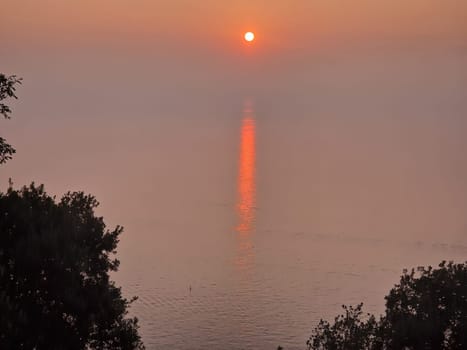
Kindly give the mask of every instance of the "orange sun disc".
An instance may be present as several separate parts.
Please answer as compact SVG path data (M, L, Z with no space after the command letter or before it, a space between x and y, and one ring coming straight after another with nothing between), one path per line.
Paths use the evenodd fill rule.
M248 42L252 42L255 38L255 36L253 32L247 32L246 34L245 32L244 39Z

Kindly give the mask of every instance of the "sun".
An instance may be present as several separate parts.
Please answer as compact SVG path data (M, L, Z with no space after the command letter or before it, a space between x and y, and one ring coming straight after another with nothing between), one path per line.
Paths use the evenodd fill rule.
M252 42L255 38L255 36L253 32L246 32L244 35L244 39L248 42Z

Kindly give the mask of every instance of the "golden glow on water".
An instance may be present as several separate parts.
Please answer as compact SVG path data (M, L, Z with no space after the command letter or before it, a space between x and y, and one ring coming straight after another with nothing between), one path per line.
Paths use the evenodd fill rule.
M251 233L254 227L255 213L256 188L255 177L255 164L256 160L255 139L255 122L252 108L247 106L244 111L241 132L239 169L238 180L238 191L239 197L237 207L239 215L239 223L237 227L237 231L242 234Z
M244 109L240 137L240 149L238 179L238 201L236 206L238 215L238 224L236 228L238 235L238 251L236 259L236 265L242 269L249 270L254 258L253 245L251 238L254 230L256 212L256 181L255 177L256 167L255 122L253 109L250 103L246 103Z

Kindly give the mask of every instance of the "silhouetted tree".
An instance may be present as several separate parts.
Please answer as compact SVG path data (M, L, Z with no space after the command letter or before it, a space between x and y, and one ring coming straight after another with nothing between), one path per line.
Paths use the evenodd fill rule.
M6 76L0 73L0 115L7 119L10 119L11 110L9 106L3 103L2 101L8 98L16 98L15 92L17 84L21 83L21 79L19 79L15 76ZM6 142L7 141L0 136L0 164L2 164L9 160L15 152L14 148Z
M386 310L384 315L378 319L371 315L362 318L362 303L355 308L344 307L346 314L335 317L334 324L321 320L313 332L307 343L309 349L317 350L322 349L342 350L363 349L408 349L412 350L433 349L467 349L467 263L457 264L443 261L437 269L421 267L404 272L399 282L386 297Z
M407 347L411 349L467 349L467 264L455 264L451 262L447 263L443 261L437 269L420 267L416 270L405 271L398 285L394 287L386 298L386 310L385 321L387 332L386 336L388 347L396 349Z
M368 314L364 315L362 308L363 304L360 304L355 307L343 305L344 313L336 316L333 324L321 319L307 343L309 349L320 350L340 350L363 349L376 349L382 346L382 340L380 328L380 324L373 315Z
M0 193L0 349L144 349L137 331L137 318L127 318L127 309L131 301L122 297L121 290L109 279L109 272L118 270L119 261L113 257L122 228L107 230L102 217L95 217L94 210L98 204L95 198L81 192L67 193L58 202L44 191L43 186L37 187L33 184L20 190L14 190L10 187L6 193Z

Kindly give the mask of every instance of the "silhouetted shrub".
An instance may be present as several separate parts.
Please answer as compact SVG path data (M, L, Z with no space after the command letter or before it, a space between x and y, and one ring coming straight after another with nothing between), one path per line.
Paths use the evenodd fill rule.
M321 320L307 342L308 349L319 350L388 349L467 349L467 263L457 264L443 261L437 269L421 267L404 272L399 282L386 297L386 310L384 315L378 319L371 314L363 315L361 304L354 308L344 306L345 313L336 317L333 324Z
M0 349L142 349L136 318L127 318L127 308L131 302L122 297L120 289L109 279L109 272L117 270L119 262L113 257L122 228L107 230L102 217L95 217L94 210L98 204L94 197L78 192L65 194L58 203L44 191L43 186L37 187L33 184L20 190L9 189L6 193L0 193Z

